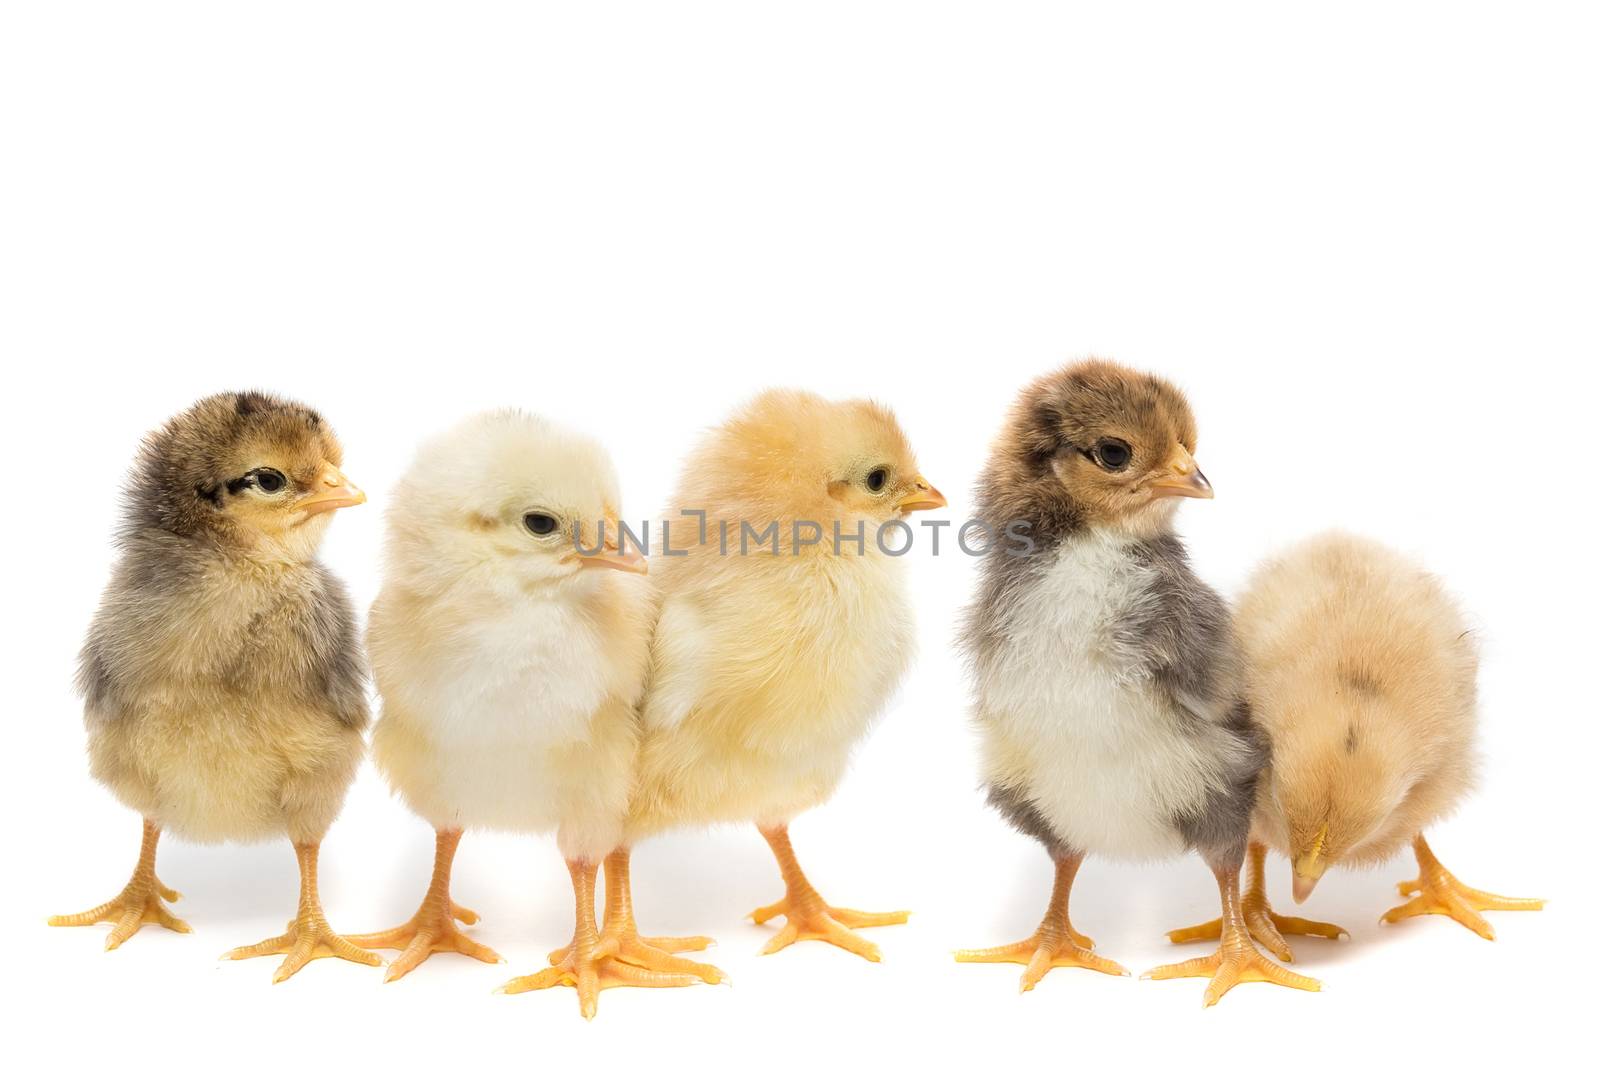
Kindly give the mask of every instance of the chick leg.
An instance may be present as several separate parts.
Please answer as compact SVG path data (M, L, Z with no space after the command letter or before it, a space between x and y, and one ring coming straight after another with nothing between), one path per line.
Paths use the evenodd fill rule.
M599 951L603 954L633 965L656 972L693 975L709 985L726 981L726 975L714 966L678 958L677 953L702 951L715 943L707 937L642 937L638 932L632 903L630 873L631 856L627 848L618 848L608 855L604 864L606 905ZM571 945L550 953L549 962L558 965L571 949Z
M596 866L592 861L569 860L568 865L574 889L576 918L574 936L560 962L537 973L512 979L496 991L503 993L519 993L565 985L575 987L578 992L581 1012L587 1020L596 1014L599 991L619 986L650 987L677 987L695 984L698 978L691 974L668 974L645 969L607 955L596 925L594 901Z
M261 956L284 954L286 958L273 975L274 984L292 976L312 959L334 957L371 966L381 966L382 959L374 953L361 949L331 929L323 913L317 889L317 865L320 842L294 844L300 871L300 891L297 915L289 924L285 933L249 946L237 948L225 954L222 959L239 960Z
M1143 976L1155 979L1206 977L1212 978L1203 997L1205 1006L1211 1006L1236 985L1247 982L1263 981L1309 991L1320 990L1320 982L1287 970L1259 953L1251 938L1243 916L1237 867L1219 864L1212 867L1219 886L1222 906L1219 949L1210 956L1155 968Z
M477 921L477 914L455 904L450 897L450 881L453 859L462 834L462 829L437 830L435 864L431 881L423 901L414 916L402 925L378 933L350 936L348 942L359 947L400 949L401 953L388 967L384 982L394 981L406 975L434 953L456 952L487 963L504 962L497 952L469 938L455 926L457 919L469 925Z
M872 962L879 962L881 958L877 946L850 931L855 928L901 924L907 921L910 913L906 911L875 913L830 907L810 884L796 860L786 826L773 827L758 827L775 854L786 888L786 896L775 904L756 909L749 917L759 925L779 915L787 916L786 926L763 947L762 954L774 953L800 940L821 940L850 951Z
M1349 933L1337 925L1281 915L1271 910L1265 889L1265 867L1266 846L1259 842L1250 842L1248 853L1250 875L1241 905L1246 927L1254 938L1284 962L1292 962L1293 955L1284 935L1301 935L1337 939L1349 937ZM1195 926L1169 931L1168 936L1173 943L1220 940L1222 924L1221 918Z
M1126 976L1129 972L1119 964L1092 953L1093 941L1073 928L1069 916L1069 902L1072 885L1083 858L1082 853L1070 853L1056 858L1056 870L1052 892L1046 913L1034 934L1025 940L991 949L958 951L954 956L958 963L1017 963L1025 967L1021 980L1021 992L1030 991L1047 972L1056 967L1082 967L1108 974Z
M132 876L123 890L109 902L81 913L51 916L47 923L52 926L84 926L106 921L114 924L105 941L105 951L114 950L146 924L157 924L179 933L191 933L190 925L170 913L162 902L176 902L181 895L162 884L155 874L155 860L160 828L147 818L143 824L143 834L139 858Z
M1414 898L1386 912L1379 922L1395 923L1414 916L1426 914L1447 915L1485 939L1494 940L1494 930L1479 912L1487 910L1531 911L1542 910L1544 901L1536 898L1511 898L1485 892L1464 885L1437 860L1421 834L1412 841L1419 868L1419 878L1399 883L1400 893Z

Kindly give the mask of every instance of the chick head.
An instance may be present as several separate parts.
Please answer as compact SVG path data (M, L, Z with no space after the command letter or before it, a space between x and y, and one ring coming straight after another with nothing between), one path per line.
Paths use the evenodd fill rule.
M1213 490L1194 460L1197 436L1195 421L1185 396L1167 381L1104 360L1078 362L1037 380L1024 390L1013 412L1004 445L1008 452L1010 477L1021 493L1065 496L1068 509L1087 524L1120 526L1145 533L1169 523L1179 497L1211 498ZM1035 511L1041 501L1029 500Z
M1275 739L1266 804L1274 808L1292 864L1294 900L1303 902L1329 867L1343 863L1365 863L1381 857L1408 834L1396 816L1417 777L1404 754L1416 751L1415 739L1402 736L1404 719L1380 708L1386 698L1359 668L1349 667L1338 689L1307 687L1303 693L1281 693L1298 725ZM1292 709L1297 706L1307 709L1297 716Z
M470 572L511 593L532 591L608 568L645 573L645 559L633 544L619 545L620 499L617 474L600 442L520 410L506 409L473 416L423 445L395 491L388 518L390 564L421 585L450 582Z
M142 448L128 502L129 525L135 528L153 526L186 536L210 535L244 550L292 559L309 559L315 552L334 509L362 503L366 497L341 471L342 449L328 424L313 409L261 392L220 393L202 400L147 438Z
M827 526L836 520L851 527L859 520L875 526L898 518L907 512L943 507L946 499L922 475L907 438L890 409L869 400L832 401L808 392L777 389L760 393L711 434L687 464L678 503L685 508L708 506L733 521L808 520Z

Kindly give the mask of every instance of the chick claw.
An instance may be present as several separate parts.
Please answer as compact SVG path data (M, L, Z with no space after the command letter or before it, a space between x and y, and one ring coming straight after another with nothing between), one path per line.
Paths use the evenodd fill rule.
M86 926L108 921L114 927L106 936L105 951L115 950L144 925L154 924L179 933L189 933L193 930L186 922L176 917L164 906L163 902L176 902L182 896L152 876L147 878L136 875L118 896L104 904L80 913L51 916L48 921L49 926L62 927Z
M1397 923L1405 919L1426 914L1446 915L1485 939L1495 940L1494 929L1479 913L1486 910L1529 911L1543 910L1543 899L1506 897L1474 889L1463 884L1444 868L1440 867L1433 871L1425 871L1419 879L1399 882L1399 891L1412 899L1387 911L1380 919L1380 923Z
M286 958L273 975L274 985L292 976L313 959L334 957L371 966L380 966L383 960L375 953L361 949L347 939L335 933L318 913L299 917L289 923L285 933L254 944L233 949L221 958L228 960L240 960L283 953Z
M820 940L854 953L872 962L881 962L881 956L875 944L852 933L852 929L904 924L909 920L910 911L878 913L831 907L812 893L809 898L794 905L788 896L774 904L756 909L748 917L760 926L780 915L787 917L786 925L761 949L762 954L772 954L799 941Z
M351 944L362 948L402 950L386 970L384 981L391 982L405 976L435 953L455 952L486 963L501 963L505 960L494 950L468 937L454 926L455 920L473 926L479 918L475 912L457 905L452 900L446 910L425 905L407 922L391 929L370 934L353 935L345 939Z
M1246 935L1231 932L1217 951L1210 956L1158 967L1147 972L1141 977L1158 980L1194 977L1211 977L1204 996L1204 1006L1214 1006L1226 993L1237 985L1250 982L1266 982L1307 991L1318 991L1322 987L1319 981L1292 972L1263 956Z
M599 992L616 987L670 988L696 984L700 980L692 974L662 973L629 964L594 951L581 953L570 947L559 963L534 974L515 978L496 989L497 993L513 994L552 988L561 985L575 987L578 992L581 1013L585 1019L592 1019L597 1011Z
M1025 965L1019 988L1023 992L1031 991L1050 970L1059 967L1080 967L1115 976L1125 976L1130 973L1119 963L1094 954L1091 950L1094 942L1068 925L1064 931L1043 927L1027 939L1008 945L982 950L962 950L955 953L955 961L965 963L1012 963Z

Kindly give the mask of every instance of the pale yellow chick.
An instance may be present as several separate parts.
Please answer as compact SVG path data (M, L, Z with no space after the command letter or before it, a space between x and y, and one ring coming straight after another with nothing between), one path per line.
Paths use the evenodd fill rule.
M636 706L642 694L654 606L641 553L620 547L614 533L621 499L612 463L599 442L522 411L505 410L475 416L425 445L396 489L388 516L383 588L371 612L367 645L384 708L372 742L374 761L403 800L437 830L434 878L416 915L401 927L356 939L361 945L401 949L388 978L400 977L438 951L455 951L492 963L499 956L461 933L455 920L476 918L451 903L449 886L452 858L464 828L554 834L570 869L576 898L577 932L552 968L506 987L512 992L561 984L577 985L584 1015L594 1014L598 991L609 984L682 985L695 979L685 974L656 975L620 962L599 940L593 917L597 865L620 843L638 741ZM604 521L612 526L603 545L597 532Z
M1380 543L1332 532L1310 540L1260 568L1238 604L1236 627L1247 664L1248 701L1271 746L1271 763L1259 786L1251 857L1252 879L1244 906L1252 933L1285 960L1292 958L1283 933L1340 937L1340 927L1273 914L1261 883L1266 845L1292 858L1295 901L1303 901L1330 865L1364 866L1382 863L1410 842L1420 865L1420 878L1400 884L1410 900L1383 915L1388 923L1426 913L1449 915L1487 939L1494 935L1481 910L1538 910L1543 902L1483 893L1460 884L1434 857L1422 833L1452 811L1474 783L1478 653L1469 624L1437 579ZM1216 935L1208 925L1172 933L1175 942Z

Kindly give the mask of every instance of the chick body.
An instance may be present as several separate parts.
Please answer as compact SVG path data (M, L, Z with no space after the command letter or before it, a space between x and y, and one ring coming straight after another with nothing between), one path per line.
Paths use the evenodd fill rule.
M197 842L250 841L285 835L296 841L320 840L336 816L362 756L367 713L353 611L341 586L320 564L243 566L223 555L165 567L160 547L120 566L89 638L85 659L91 773L125 804L178 835ZM141 581L160 573L163 581Z
M1241 839L1243 809L1260 761L1237 717L1237 688L1228 666L1235 654L1222 600L1190 573L1182 547L1172 536L1152 540L1096 529L1063 540L981 627L998 638L980 638L978 720L983 738L983 771L998 800L1014 817L1041 818L1056 840L1077 850L1127 859L1163 858L1196 846L1224 849ZM1187 656L1189 670L1215 673L1207 691L1186 692L1163 676ZM1182 619L1167 629L1190 631L1190 647L1178 649L1161 641L1159 619Z
M913 656L914 637L900 563L878 554L856 560L823 552L793 560L765 555L719 559L716 567L697 567L686 559L659 563L660 588L665 600L656 647L656 678L644 707L645 740L629 833L639 837L673 826L738 821L778 825L829 798L844 776L852 749L869 730Z
M536 833L558 830L564 854L602 859L620 840L638 737L635 705L642 692L651 615L650 589L642 580L611 572L565 588L544 591L457 583L435 594L406 589L402 579L385 587L370 615L368 644L383 701L383 713L373 736L374 760L405 803L434 826Z

